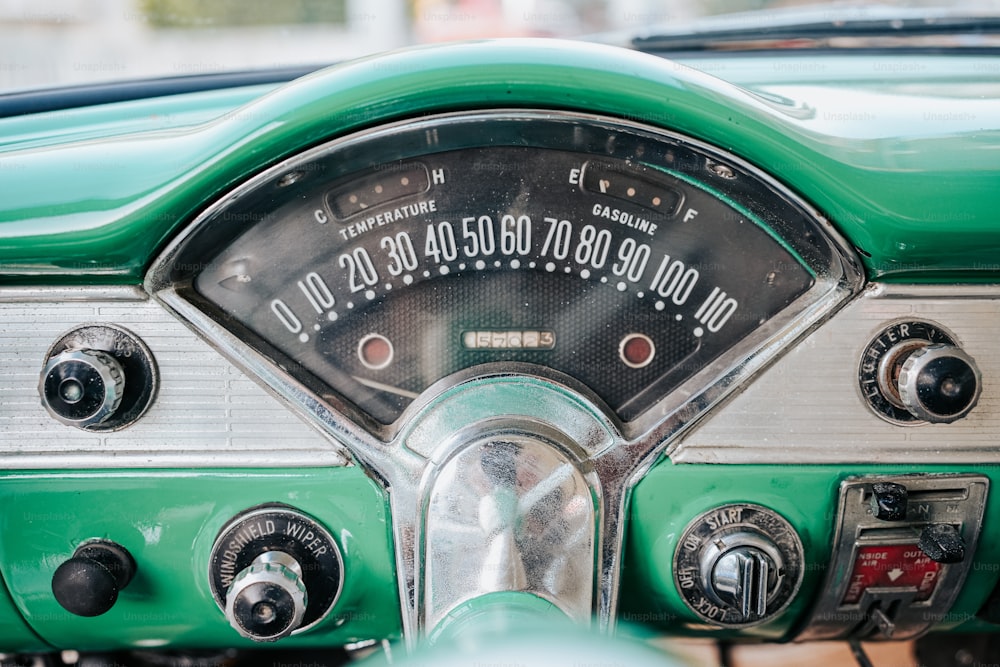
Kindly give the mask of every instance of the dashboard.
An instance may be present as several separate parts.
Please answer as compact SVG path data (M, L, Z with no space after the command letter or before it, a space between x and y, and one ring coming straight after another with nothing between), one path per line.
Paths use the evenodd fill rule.
M676 61L611 46L552 40L505 40L424 47L345 63L295 79L0 118L0 367L0 651L12 653L221 650L415 647L468 637L501 615L534 624L565 618L599 636L632 632L753 642L911 640L931 632L990 633L1000 621L1000 540L994 530L1000 361L996 350L1000 87L995 59L984 56L733 56Z

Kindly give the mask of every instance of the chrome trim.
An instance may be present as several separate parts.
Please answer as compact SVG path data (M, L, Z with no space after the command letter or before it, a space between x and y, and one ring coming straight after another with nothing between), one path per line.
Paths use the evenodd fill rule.
M753 381L744 391L683 437L670 456L675 463L718 463L733 464L846 463L979 464L1000 462L995 434L1000 433L1000 385L994 380L1000 376L1000 350L996 343L1000 311L1000 286L939 286L875 284ZM858 388L857 367L867 343L889 323L904 320L932 320L954 334L961 348L975 359L983 374L982 394L976 407L962 419L951 424L893 425L872 413Z
M782 615L798 594L804 575L805 565L803 544L794 527L781 515L766 507L750 503L735 503L715 507L700 514L688 523L677 542L672 565L674 583L683 603L710 628L745 628L766 624ZM713 570L721 557L741 548L753 548L768 557L775 568L773 588L760 598L765 611L752 614L724 601L713 579ZM717 523L712 520L721 516L727 517Z
M213 600L234 629L243 634L233 623L230 612L230 597L231 587L236 578L250 566L234 574L233 580L227 586L223 587L224 579L217 579L215 569L219 564L218 556L225 551L234 528L254 518L266 515L281 514L303 523L318 534L317 539L329 546L338 571L338 578L336 590L322 612L301 627L295 627L287 634L294 635L306 632L320 624L331 614L342 594L347 573L345 569L343 553L340 545L325 525L310 515L294 507L278 503L251 508L232 517L220 529L215 538L208 564L206 580L209 584ZM285 548L294 550L296 546L306 546L296 538L289 538L286 534L287 541ZM301 564L290 554L280 552L299 566L298 577L303 577ZM314 591L313 598L307 599L303 615L309 612L309 599L316 600ZM252 562L256 562L265 554L259 554ZM304 585L306 581L299 580Z
M113 286L75 286L41 287L32 286L16 287L0 287L0 303L44 303L85 302L103 301L108 302L146 301L150 298L147 293L138 286Z
M152 300L138 298L138 289L113 287L79 289L5 289L0 304L0 350L3 372L0 381L0 469L43 469L146 468L344 466L348 460L320 434L295 417ZM59 424L43 407L38 392L38 381L52 343L67 331L83 324L97 322L124 326L142 338L157 359L161 383L157 399L139 421L119 431L91 432ZM63 302L68 293L73 299Z
M594 475L586 479L577 447L562 434L537 421L497 422L487 421L459 432L431 459L422 484L418 545L424 570L420 588L420 626L431 632L449 613L464 602L484 594L501 591L529 592L552 602L572 619L585 624L590 622L594 589L600 488Z
M600 629L613 632L616 620L621 556L630 491L662 454L670 451L677 436L828 317L860 290L864 278L852 250L817 212L768 175L730 154L682 135L620 119L563 111L496 110L480 112L461 112L393 123L340 138L286 160L245 182L207 208L155 260L145 280L146 290L223 354L338 443L383 486L390 500L404 633L411 647L422 632L419 609L422 564L419 539L421 482L434 460L433 438L423 440L418 427L424 419L470 409L471 404L481 405L479 418L535 418L531 408L503 406L496 401L496 391L513 391L522 407L541 395L563 408L544 422L565 435L581 428L569 415L586 415L590 436L608 439L607 443L578 444L587 453L580 462L592 468L601 492L595 611ZM308 386L292 377L265 354L253 349L213 318L211 305L201 301L189 285L194 276L173 270L198 232L229 204L261 186L279 182L283 175L320 156L373 138L412 129L432 131L439 123L464 121L499 122L511 119L555 119L578 123L595 123L658 136L694 147L717 162L737 166L768 185L805 214L813 237L823 249L810 249L805 240L789 235L785 240L807 256L817 277L814 286L786 309L629 424L621 425L573 381L540 375L519 365L461 373L436 383L408 408L394 427L384 430L319 386ZM435 436L456 432L470 420L452 421L444 431L434 429Z
M990 482L984 475L939 474L919 475L876 475L847 478L840 485L831 556L822 593L797 641L854 638L871 640L884 639L902 640L919 636L944 619L961 592L966 578L974 563ZM935 523L955 525L966 544L966 559L960 563L940 564L933 592L927 600L917 601L917 587L912 585L893 587L878 582L863 590L857 602L844 602L851 587L857 585L853 577L859 549L905 545L916 551L921 528ZM884 521L874 517L870 508L872 485L877 482L891 482L905 486L909 496L906 516L900 521ZM879 616L871 611L880 607L886 626L877 622Z

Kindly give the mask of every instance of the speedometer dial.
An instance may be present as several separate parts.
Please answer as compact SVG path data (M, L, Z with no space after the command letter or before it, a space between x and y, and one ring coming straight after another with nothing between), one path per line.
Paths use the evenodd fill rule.
M313 151L252 183L215 209L187 245L193 299L215 314L216 319L311 386L320 385L381 424L391 424L434 383L460 372L546 369L586 388L626 423L637 418L789 306L814 285L817 242L803 212L762 179L700 146L635 126L596 118L512 112L442 118L365 133Z

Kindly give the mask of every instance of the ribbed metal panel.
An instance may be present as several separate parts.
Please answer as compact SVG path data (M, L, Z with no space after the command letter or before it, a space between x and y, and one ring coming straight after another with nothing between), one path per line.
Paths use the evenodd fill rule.
M298 419L294 413L261 388L157 304L140 298L140 293L128 289L76 290L64 293L9 289L0 291L0 469L108 467L241 467L346 465L346 460L336 445ZM57 423L41 405L37 385L48 347L65 332L84 323L112 323L129 329L148 345L156 359L161 380L158 396L148 413L134 425L113 433L90 433Z
M1000 286L879 286L871 289L790 351L782 359L749 384L745 391L706 419L700 427L689 433L671 455L674 462L751 463L971 463L1000 462ZM859 390L858 369L864 346L890 322L904 317L934 321L956 335L963 349L975 359L983 374L983 391L978 404L967 417L951 424L900 426L882 421L868 407Z

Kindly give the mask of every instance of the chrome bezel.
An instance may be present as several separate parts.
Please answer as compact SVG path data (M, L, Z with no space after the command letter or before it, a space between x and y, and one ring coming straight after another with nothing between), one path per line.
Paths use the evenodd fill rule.
M409 426L451 396L484 381L499 381L520 376L563 396L570 396L607 429L612 444L590 453L588 460L601 480L604 519L595 540L600 546L595 612L601 628L614 628L622 540L629 492L661 455L668 454L678 435L837 310L859 292L865 280L854 252L817 211L761 170L735 156L687 136L627 120L585 113L543 110L499 109L443 114L395 122L341 137L288 159L251 178L206 208L155 260L145 280L146 291L232 361L347 452L385 487L391 503L404 631L411 642L420 634L415 589L421 563L414 544L419 510L419 484L429 460L404 445ZM734 166L802 214L803 238L780 237L802 256L817 278L809 290L632 421L624 423L574 380L534 371L524 365L470 369L437 382L409 406L393 426L382 427L353 406L317 385L292 377L268 347L247 329L223 326L220 315L192 287L194 272L178 270L197 238L227 206L261 187L277 187L283 176L330 152L357 146L371 139L413 131L430 131L446 123L480 124L541 119L596 125L685 145L706 158L704 168L720 163ZM557 420L549 426L562 429Z
M805 550L801 539L793 526L785 517L771 509L754 503L733 503L714 507L701 513L688 523L678 539L672 562L673 580L686 607L708 627L715 628L740 629L766 625L781 617L795 599L800 589L805 571ZM684 591L679 574L685 563L695 563L701 575L701 579L695 588L707 598L719 604L720 608L730 606L721 603L716 593L712 591L706 575L706 559L711 559L711 565L731 547L721 550L712 556L706 552L707 538L695 554L688 554L684 546L687 539L698 533L698 528L711 516L721 511L738 507L763 517L779 534L768 533L757 521L745 520L719 528L707 537L732 535L744 530L760 542L750 544L766 552L780 554L779 567L786 570L768 598L768 603L780 599L780 604L766 613L763 617L740 621L726 621L712 618L693 606Z
M274 503L255 506L247 509L230 518L220 527L213 540L213 544L206 572L212 597L218 609L225 615L228 609L227 591L217 590L213 583L215 579L213 571L216 551L220 549L223 539L233 526L252 518L269 513L282 512L296 516L311 523L324 540L333 547L333 554L340 570L340 576L335 593L328 607L318 616L306 625L299 626L288 634L295 635L307 632L323 623L330 616L342 594L346 572L341 546L324 524L311 515L292 506L281 503Z

